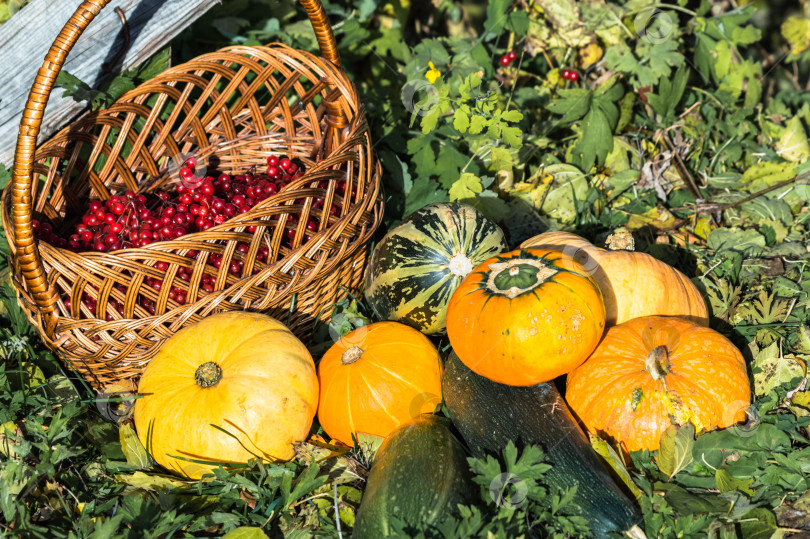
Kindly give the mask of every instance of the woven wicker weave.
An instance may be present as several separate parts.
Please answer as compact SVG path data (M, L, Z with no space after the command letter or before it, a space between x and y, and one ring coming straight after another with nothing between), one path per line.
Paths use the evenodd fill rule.
M318 37L322 58L281 45L262 47L229 47L172 68L121 97L114 105L73 123L37 149L35 145L45 106L56 76L80 34L109 0L85 0L54 42L33 85L20 127L12 179L3 194L3 222L12 252L12 269L20 304L45 341L98 390L111 383L134 384L165 338L184 326L218 311L249 309L266 312L286 322L303 339L311 327L345 291L359 288L366 258L365 245L381 220L382 210L378 163L374 157L366 120L353 85L341 70L333 35L320 1L302 1ZM220 225L170 241L108 253L72 252L35 239L31 219L48 219L63 236L91 199L103 200L127 190L141 193L170 188L178 181L177 159L189 154L219 160L219 170L240 173L252 165L262 166L270 153L286 154L304 162L306 173L281 192ZM199 288L203 273L216 275L215 291L207 294ZM172 285L187 290L187 303L179 305L168 297ZM137 303L140 295L156 302L154 316ZM242 276L228 274L230 260L244 261ZM304 233L310 216L322 223L315 234ZM80 302L84 292L97 301L94 313ZM223 256L220 270L205 262L214 252ZM194 269L189 282L176 275L180 265ZM297 231L290 247L282 246L282 237L290 228ZM150 277L164 280L159 292L144 283ZM107 305L112 298L125 305L123 316ZM256 259L260 247L270 248L267 262ZM345 198L335 189L338 181L346 181ZM250 245L246 255L235 250L240 242ZM315 198L326 200L322 210L312 206ZM191 249L200 253L195 260L184 255ZM169 264L164 272L155 267L159 260ZM62 297L71 297L69 311Z

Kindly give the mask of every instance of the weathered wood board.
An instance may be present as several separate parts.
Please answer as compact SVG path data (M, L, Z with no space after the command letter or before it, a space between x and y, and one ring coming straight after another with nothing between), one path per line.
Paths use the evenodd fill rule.
M141 63L163 47L176 35L220 0L113 0L87 28L68 57L64 69L94 87L112 73L102 67L117 56L124 43L123 23L114 8L119 7L125 13L131 41L129 48L118 65L125 69ZM11 167L21 115L31 86L49 48L61 29L80 4L80 0L33 0L0 27L0 147L0 162ZM86 106L69 98L61 98L62 89L55 89L48 102L40 135L40 142L65 125Z

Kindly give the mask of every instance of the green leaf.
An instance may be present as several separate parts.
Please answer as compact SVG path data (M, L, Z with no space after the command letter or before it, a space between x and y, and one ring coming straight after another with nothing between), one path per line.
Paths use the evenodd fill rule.
M449 188L458 178L463 168L469 164L471 169L475 170L474 163L470 163L470 156L460 152L458 146L451 144L444 144L440 148L433 173L438 176L439 183L445 189Z
M508 204L495 193L486 189L473 198L465 198L459 199L459 202L467 204L476 208L493 221L498 222L502 220L508 215L509 211Z
M503 123L499 123L498 126L500 129L500 138L512 147L517 148L521 147L523 142L522 135L523 137L522 131L516 127L510 127Z
M466 132L470 124L469 106L463 105L457 109L454 114L454 120L453 124L454 128L462 133Z
M507 22L507 13L512 0L491 0L487 3L486 18L484 25L486 35L493 36L500 34L503 30Z
M746 513L741 519L740 526L741 536L747 539L770 539L774 537L774 533L777 532L777 527L776 519L773 513L767 509L762 507L757 507Z
M57 76L55 83L56 88L63 88L63 97L72 97L76 102L86 101L91 104L102 92L90 88L90 86L65 70L61 70Z
M141 81L146 81L151 79L162 73L170 66L171 54L171 47L166 47L157 53L147 62L140 65L135 69L127 72L131 77Z
M460 99L465 100L470 99L473 95L473 90L478 90L482 82L480 78L477 73L472 73L466 77L459 87Z
M750 496L754 494L753 490L750 488L754 481L754 478L750 478L743 480L735 478L725 469L718 469L715 474L715 478L718 490L723 493L735 490L742 492Z
M211 22L211 25L222 34L226 37L232 39L239 35L241 29L249 25L251 22L243 18L231 16L227 16L225 17L218 17Z
M573 222L581 209L588 189L588 184L585 174L576 167L568 164L556 164L545 167L544 172L552 175L554 179L553 185L542 201L540 209L543 213L563 223Z
M142 469L150 467L149 457L144 447L140 441L132 426L128 423L123 423L119 429L119 434L122 450L129 465Z
M692 452L695 441L695 427L690 421L684 425L680 426L672 425L662 434L660 441L660 447L655 460L660 470L670 478L670 479L691 463L693 459Z
M516 110L510 110L502 112L501 116L502 119L511 122L517 122L523 119L523 114Z
M587 114L591 107L591 103L593 96L592 92L584 89L572 89L570 90L560 90L559 97L546 105L546 109L556 114L562 115L562 117L557 123L563 125L567 125L574 121L578 120Z
M408 215L428 204L436 202L445 202L449 201L448 195L447 191L443 190L436 182L425 177L418 177L414 182L411 190L406 197L403 215Z
M748 254L749 256L753 256L762 252L766 246L765 237L754 229L742 229L730 227L731 228L717 228L712 230L709 235L707 244L710 248L719 253L725 251L731 251Z
M222 539L269 539L268 535L259 527L251 527L243 526L234 529L222 536Z
M508 14L507 28L519 36L525 36L528 30L530 22L528 14L524 11L520 10L514 10Z
M474 174L468 173L462 173L460 177L453 183L449 190L450 201L456 201L462 199L474 198L475 196L483 191L482 180Z
M408 153L413 156L411 161L415 167L416 174L420 177L429 177L434 173L436 166L436 155L431 143L437 140L432 134L427 136L420 136L411 138L407 144Z
M512 171L513 159L511 154L508 149L500 147L492 147L491 154L491 168L495 170L503 170Z
M591 107L580 126L580 137L576 145L571 149L572 157L572 163L584 171L588 171L595 165L604 163L605 158L613 146L612 129L607 117L600 107Z
M684 93L688 79L689 70L683 66L678 69L671 82L669 78L661 79L657 93L647 93L646 96L648 101L655 111L657 113L665 119L670 118L673 114Z
M488 126L490 122L487 118L482 115L478 114L472 115L469 129L469 133L473 135L479 134L483 131L484 127Z

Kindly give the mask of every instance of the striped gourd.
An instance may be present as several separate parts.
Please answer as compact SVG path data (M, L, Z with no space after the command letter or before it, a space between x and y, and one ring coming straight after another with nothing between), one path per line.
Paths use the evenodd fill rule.
M483 261L508 249L503 233L497 225L471 206L455 203L437 203L428 205L410 215L398 226L388 232L375 248L365 275L365 297L379 318L386 320L394 320L413 326L428 335L445 333L447 305L453 293L467 275Z

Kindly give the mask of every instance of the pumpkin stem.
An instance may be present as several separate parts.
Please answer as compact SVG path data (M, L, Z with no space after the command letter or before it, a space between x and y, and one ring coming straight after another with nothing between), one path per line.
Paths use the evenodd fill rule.
M358 346L353 346L344 351L341 357L341 361L343 365L348 365L358 361L364 352L364 350Z
M516 258L498 263L494 263L489 266L489 276L486 287L490 292L507 296L510 300L523 293L534 289L557 273L557 270L551 268L539 260L525 258Z
M666 346L658 346L651 351L647 356L645 361L646 369L655 380L663 379L670 370L669 352Z
M449 260L448 267L451 273L462 278L466 277L473 269L473 262L463 253L460 252L456 254Z
M631 251L635 251L634 239L631 233L624 227L618 228L606 238L605 243L607 251L617 251L622 250Z
M220 380L222 376L222 370L220 366L213 362L207 362L200 365L195 372L195 381L200 387L205 388L211 387L217 384Z

